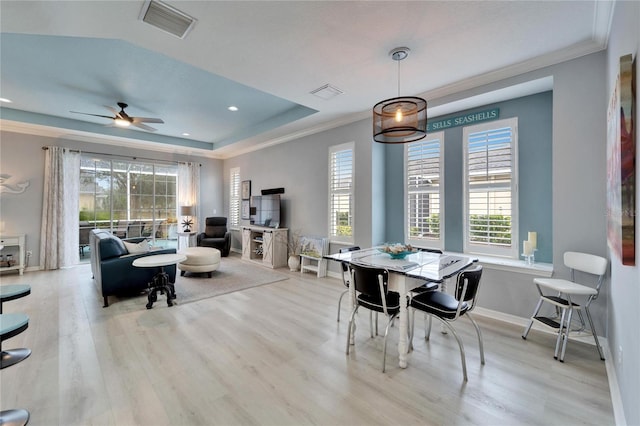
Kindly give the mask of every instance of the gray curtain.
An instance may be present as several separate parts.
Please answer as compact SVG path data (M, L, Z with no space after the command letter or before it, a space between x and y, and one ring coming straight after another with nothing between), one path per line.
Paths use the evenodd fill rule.
M45 155L45 168L42 217L40 255L41 267L47 270L57 269L74 265L79 262L79 188L80 154L61 147L52 146L47 148Z

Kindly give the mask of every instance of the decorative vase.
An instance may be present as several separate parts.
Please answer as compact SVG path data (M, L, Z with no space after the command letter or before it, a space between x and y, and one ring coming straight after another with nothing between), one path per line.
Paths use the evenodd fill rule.
M300 263L300 260L298 255L290 255L288 259L288 265L290 269L290 271L298 271Z

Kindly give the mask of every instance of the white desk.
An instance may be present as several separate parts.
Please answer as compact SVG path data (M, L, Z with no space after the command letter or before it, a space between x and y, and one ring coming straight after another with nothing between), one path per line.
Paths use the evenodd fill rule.
M401 300L407 300L409 291L421 285L426 281L443 283L446 279L453 276L473 263L474 259L464 256L426 252L419 252L409 255L404 259L392 259L387 253L382 253L376 248L369 248L360 250L334 254L325 256L325 258L337 261L352 263L379 268L383 268L389 270L389 289L399 293ZM408 336L408 311L406 303L401 303L399 318L399 340L398 344L399 360L399 365L402 369L407 367L407 356L409 347ZM355 286L349 286L351 303L355 300Z
M19 270L19 275L23 275L25 267L25 234L19 234L17 235L4 235L0 236L0 246L4 249L11 247L11 250L6 250L1 254L17 254L18 258L14 260L16 264L9 266L0 266L0 271L15 270Z

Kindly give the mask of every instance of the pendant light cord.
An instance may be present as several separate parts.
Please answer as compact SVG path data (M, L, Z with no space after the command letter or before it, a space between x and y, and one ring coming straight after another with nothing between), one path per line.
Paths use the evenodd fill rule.
M398 95L396 96L400 97L400 62L402 61L398 60L397 59L398 73L397 71L398 77L397 83L398 87Z

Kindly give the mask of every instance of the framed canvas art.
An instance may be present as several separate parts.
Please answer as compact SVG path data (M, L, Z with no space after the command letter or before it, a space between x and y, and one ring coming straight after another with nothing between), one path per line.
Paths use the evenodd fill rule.
M250 219L250 201L248 200L242 200L241 203L241 219L246 220Z
M246 200L250 199L251 193L251 182L250 180L246 180L241 182L241 199Z
M636 191L635 185L636 179L636 159L635 110L636 83L635 78L635 62L631 54L620 57L620 73L609 102L607 117L607 234L608 243L612 251L621 261L623 265L635 266L635 243Z

